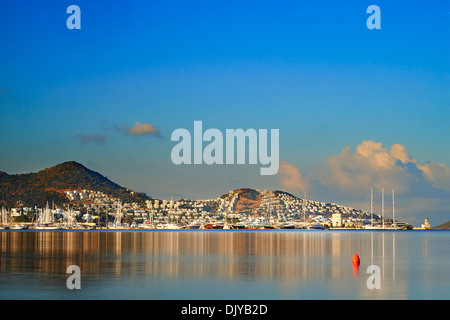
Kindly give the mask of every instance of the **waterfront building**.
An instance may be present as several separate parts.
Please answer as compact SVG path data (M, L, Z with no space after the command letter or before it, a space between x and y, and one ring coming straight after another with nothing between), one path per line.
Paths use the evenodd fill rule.
M339 212L332 214L332 220L331 218L332 227L342 227L342 214Z
M430 224L429 221L428 217L426 217L424 222L425 223L421 225L421 227L414 228L414 230L428 230L432 229Z

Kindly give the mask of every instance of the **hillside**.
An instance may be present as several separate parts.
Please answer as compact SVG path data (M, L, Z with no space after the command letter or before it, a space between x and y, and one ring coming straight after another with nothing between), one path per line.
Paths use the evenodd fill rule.
M236 194L238 199L236 203L235 210L235 211L240 212L250 212L254 209L259 207L261 202L261 197L260 193L252 189L251 189L245 188L247 189L239 189L234 191L234 194Z
M21 206L30 207L36 206L42 208L48 203L54 202L59 207L67 203L77 206L92 205L94 200L87 198L69 197L66 191L83 190L98 191L110 198L120 198L123 204L139 203L138 205L123 206L128 210L147 210L149 205L154 205L153 209L161 210L167 214L168 203L153 199L142 193L137 193L121 186L111 181L99 173L93 171L74 161L69 161L35 173L19 174L8 174L0 171L0 206L5 206L9 208L16 208ZM302 199L283 191L275 190L256 190L249 188L241 188L227 193L216 199L200 200L196 201L187 199L178 201L176 208L188 210L183 214L196 215L200 212L205 212L209 214L229 214L255 217L275 217L286 220L304 218L307 214L317 217L317 222L322 222L334 213L341 213L343 217L352 217L362 219L367 219L369 213L332 203L327 203L306 199ZM110 203L104 201L101 206L103 210L109 210ZM152 201L146 203L147 199Z
M449 230L450 228L450 221L448 221L444 223L432 229L442 229Z
M71 190L87 190L100 191L110 196L119 198L126 202L143 202L149 198L145 194L139 193L132 194L129 190L111 181L97 172L93 171L74 161L69 161L43 170L36 173L18 174L10 175L4 172L0 172L0 199L3 205L10 207L16 207L19 203L25 206L37 206L43 207L47 201L60 205L70 201L63 192Z
M248 188L244 188L228 192L220 197L213 206L212 212L215 213L241 214L245 216L257 217L272 216L286 220L304 218L305 214L309 216L315 216L317 223L322 222L331 217L333 213L341 213L342 217L362 220L370 218L370 215L366 212L356 209L332 203L327 203L311 200L299 198L287 192L276 190L256 190ZM374 216L375 222L378 218Z

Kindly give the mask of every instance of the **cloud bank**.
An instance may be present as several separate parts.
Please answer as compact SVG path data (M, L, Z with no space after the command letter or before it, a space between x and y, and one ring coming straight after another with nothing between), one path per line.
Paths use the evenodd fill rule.
M417 192L428 189L440 189L450 191L450 167L441 163L432 163L420 164L408 154L404 145L398 144L394 144L390 149L383 147L381 143L370 141L363 141L356 148L356 152L351 152L349 146L344 147L339 155L335 155L326 159L326 168L318 167L317 171L319 182L327 186L334 186L355 194L358 194L362 190L373 188L381 189L383 187L393 188L400 193Z
M383 187L389 194L393 188L401 203L399 209L411 218L410 222L418 222L422 223L426 212L435 213L443 223L447 221L450 208L450 167L446 164L434 162L420 163L410 156L403 144L395 144L388 148L377 142L369 140L360 143L353 152L348 145L343 148L340 154L333 155L325 159L325 164L316 168L315 177L311 178L301 173L299 169L292 164L280 161L280 170L277 176L280 187L287 191L294 192L301 196L307 191L311 194L338 201L355 203L366 198L372 187L378 195Z
M301 174L299 170L293 165L289 163L284 161L280 161L280 167L277 175L278 175L279 179L279 183L284 189L297 192L304 193L309 191L311 187L311 183L310 178L306 176Z

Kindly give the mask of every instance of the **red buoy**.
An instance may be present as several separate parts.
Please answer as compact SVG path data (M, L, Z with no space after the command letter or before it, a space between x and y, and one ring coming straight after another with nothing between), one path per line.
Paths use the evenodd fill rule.
M355 253L352 259L352 263L355 265L359 265L360 264L360 260L358 255L356 254L358 253Z

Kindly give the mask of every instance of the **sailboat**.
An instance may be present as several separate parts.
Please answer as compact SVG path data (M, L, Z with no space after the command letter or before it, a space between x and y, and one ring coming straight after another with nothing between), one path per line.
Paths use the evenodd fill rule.
M370 208L371 214L371 224L369 225L365 225L363 228L367 230L383 230L384 228L384 188L382 188L382 210L383 214L382 221L383 219L383 224L382 226L376 225L374 225L373 218L373 188L371 188L371 210Z
M225 230L229 230L230 229L230 225L229 227L228 223L225 222L222 229Z
M229 230L230 228L230 226L228 224L227 212L225 212L225 216L223 228L225 230Z
M270 202L268 206L269 207L263 225L263 229L276 229L276 225L274 224L273 217L274 211Z
M149 221L148 219L146 220L142 223L137 225L138 228L143 229L155 229L155 226L153 222L153 212L150 212L149 215Z
M395 193L393 188L392 193L393 208L392 206L393 221L391 225L385 227L385 229L390 230L401 230L405 228L404 226L401 226L396 223L395 218Z
M62 229L62 227L54 224L54 216L52 211L51 211L47 202L46 206L43 212L40 216L39 219L39 223L35 228L35 229L44 230L58 230Z
M371 224L369 225L364 226L364 229L369 230L400 230L404 228L404 227L397 225L395 221L395 192L393 189L392 192L393 206L392 210L393 214L393 223L390 225L386 225L385 223L384 208L384 188L382 188L382 224L374 225L373 220L373 189L371 189Z
M122 221L122 204L121 200L118 200L117 202L117 206L114 223L109 226L108 228L111 229L128 229L126 224L123 224Z
M1 215L1 219L0 230L8 229L7 228L7 226L9 222L7 210L3 207L2 208Z

